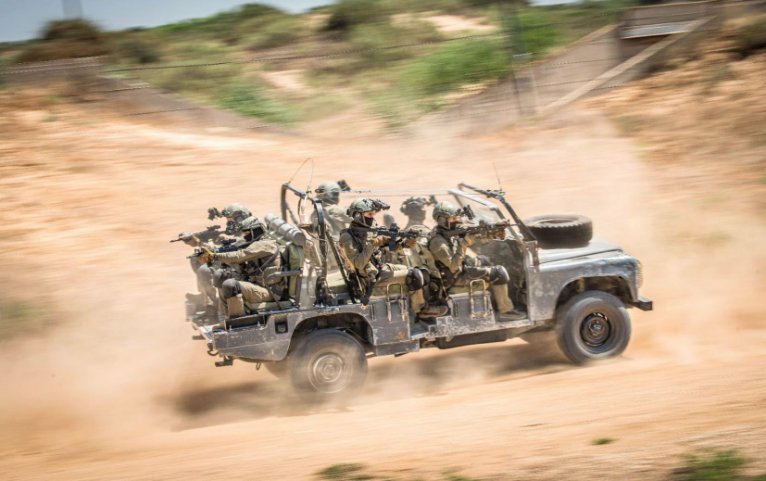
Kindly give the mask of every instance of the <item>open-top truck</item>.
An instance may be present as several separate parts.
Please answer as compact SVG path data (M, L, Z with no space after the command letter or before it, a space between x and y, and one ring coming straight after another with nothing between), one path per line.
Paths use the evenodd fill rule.
M299 395L322 401L359 388L365 383L368 357L407 354L429 347L444 349L483 343L500 342L519 336L529 341L549 339L574 363L617 356L625 350L631 336L631 323L627 308L652 309L652 301L638 294L642 281L641 263L617 245L593 238L591 220L581 216L542 216L521 221L501 190L487 190L464 184L442 192L414 192L418 195L434 195L463 207L470 206L477 221L491 224L507 220L506 236L473 245L474 253L486 257L492 264L505 266L510 275L509 296L525 318L503 322L497 318L486 283L478 280L448 294L448 314L424 320L417 319L408 299L406 286L394 285L374 292L366 304L355 298L350 276L341 263L336 239L332 238L325 227L323 205L306 192L286 182L281 189L281 216L270 215L265 218L269 234L281 246L287 292L282 301L248 306L249 315L221 321L191 311L188 316L206 342L209 354L221 358L215 365L226 366L237 360L262 364L278 377L287 376ZM344 196L386 196L393 191L349 191ZM422 248L427 240L418 239Z

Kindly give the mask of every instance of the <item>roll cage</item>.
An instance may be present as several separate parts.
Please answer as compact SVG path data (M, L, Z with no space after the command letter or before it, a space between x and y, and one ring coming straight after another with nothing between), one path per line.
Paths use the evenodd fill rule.
M345 195L351 194L382 197L418 195L426 196L449 195L462 207L470 204L475 209L477 205L490 216L484 221L495 222L510 218L512 222L508 230L513 238L521 244L530 255L533 265L539 264L536 239L534 235L517 214L510 203L506 200L504 191L500 189L484 189L462 182L455 188L444 191L363 189L351 189L344 191ZM326 228L323 205L308 192L286 182L281 187L280 202L282 219L301 227L307 227L303 214L307 207L312 209L316 216L316 235L320 242L321 271L324 278L329 271L328 258L329 250L354 301L351 282L342 264L336 243L330 236ZM288 193L294 194L298 199L297 205L294 211L288 200Z

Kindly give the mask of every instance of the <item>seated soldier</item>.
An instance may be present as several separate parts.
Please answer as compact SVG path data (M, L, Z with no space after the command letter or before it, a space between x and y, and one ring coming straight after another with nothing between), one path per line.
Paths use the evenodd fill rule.
M234 203L227 206L220 212L220 216L227 218L227 223L225 231L231 238L235 239L240 230L241 225L244 220L253 216L250 210L242 204L238 203Z
M338 205L341 188L337 182L324 182L315 189L316 197L322 205L326 227L328 229L328 233L333 239L337 239L341 230L345 228L351 220L346 214L344 210ZM312 225L316 226L317 220L316 213L312 211L311 218Z
M226 307L229 318L239 317L246 314L245 305L280 301L284 287L283 277L271 277L275 273L281 271L281 257L277 242L265 237L265 227L256 217L250 217L242 222L240 228L245 240L240 249L228 252L213 252L204 247L203 262L218 262L230 265L236 265L240 267L239 278L230 278L223 281L221 285L221 294Z
M417 312L424 306L423 292L424 280L423 274L418 268L409 268L405 265L382 262L380 246L385 245L389 240L385 237L375 235L375 214L381 210L382 202L369 199L361 199L352 202L346 213L352 220L348 228L341 231L339 242L340 256L347 271L354 276L357 283L356 295L363 303L367 303L374 288L381 288L396 283L405 285L410 293L410 298L413 309Z
M438 225L432 231L428 246L436 265L436 271L431 275L440 279L441 285L440 291L444 297L454 288L468 286L471 280L480 279L488 282L497 306L498 319L502 321L518 320L524 318L524 314L514 310L514 305L508 294L508 283L510 279L506 268L498 265L482 266L477 259L467 256L467 250L476 240L473 236L469 235L462 237L456 232L461 214L461 210L448 202L439 202L434 208L432 216Z
M408 221L405 227L407 229L416 226L421 226L425 225L426 213L426 206L430 204L429 200L423 197L410 197L401 204L400 211L407 217Z

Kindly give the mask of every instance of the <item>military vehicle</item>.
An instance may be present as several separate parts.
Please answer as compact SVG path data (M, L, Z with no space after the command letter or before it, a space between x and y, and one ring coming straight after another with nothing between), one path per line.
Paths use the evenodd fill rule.
M530 341L551 339L574 364L620 355L629 343L631 324L627 308L652 310L652 301L638 294L642 281L641 263L617 245L593 238L591 220L581 216L542 216L521 221L501 190L488 190L464 184L442 192L416 192L415 195L434 195L462 207L470 206L477 223L505 223L505 236L473 245L474 253L506 268L510 275L509 294L516 307L527 315L522 320L499 321L486 283L478 280L448 296L449 314L420 321L410 306L405 286L395 285L373 292L366 304L355 296L350 276L341 264L336 241L326 231L322 206L312 195L286 182L281 189L281 216L269 215L265 218L269 233L283 249L283 272L288 289L282 301L248 306L249 315L231 319L211 317L189 305L188 316L207 344L209 354L221 359L215 365L228 366L235 360L257 363L279 377L288 377L298 395L314 400L328 400L360 388L366 379L368 358L376 356L398 356L431 347L442 349L485 343L500 342L519 336ZM391 195L393 191L349 191L344 196L369 197Z

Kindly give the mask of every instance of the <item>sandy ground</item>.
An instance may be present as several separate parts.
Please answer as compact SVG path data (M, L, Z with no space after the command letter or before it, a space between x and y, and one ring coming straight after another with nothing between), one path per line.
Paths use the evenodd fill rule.
M0 344L5 386L0 401L0 471L3 479L91 480L192 479L315 479L317 471L337 463L361 463L368 475L395 480L446 479L457 474L483 479L664 479L683 462L680 455L708 447L737 448L753 459L753 472L766 472L766 309L758 297L766 285L763 217L751 209L752 197L718 183L728 168L707 169L690 177L687 166L674 167L671 158L660 170L640 158L640 147L624 137L595 106L575 107L541 123L469 138L444 138L437 129L420 139L373 137L348 141L261 133L225 135L129 123L117 118L93 118L67 105L46 106L5 97L0 118L0 247L3 297L46 305L49 329L22 326ZM635 337L622 358L580 369L541 354L521 341L373 360L366 393L341 407L317 408L300 404L276 378L245 363L217 369L183 320L182 295L194 286L184 247L166 242L180 231L204 227L206 207L242 201L261 214L277 209L277 185L289 178L306 157L314 158L313 184L343 176L352 186L442 188L464 181L495 187L494 163L511 200L523 216L557 212L585 213L594 219L596 235L619 243L644 262L646 282L642 292L656 301L655 312L632 311ZM308 168L295 177L299 186L309 182ZM613 442L594 445L602 437Z

